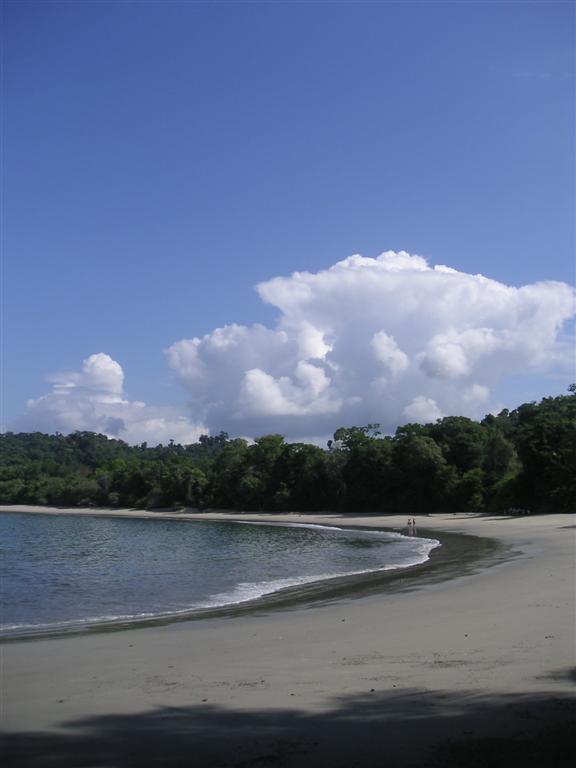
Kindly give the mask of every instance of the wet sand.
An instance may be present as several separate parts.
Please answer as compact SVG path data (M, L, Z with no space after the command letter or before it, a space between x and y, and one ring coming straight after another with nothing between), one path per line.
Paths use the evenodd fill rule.
M506 518L436 515L418 520L419 533L452 533L498 540L505 548L506 557L488 558L471 570L453 568L449 578L433 578L433 571L424 567L406 591L377 588L316 604L298 605L160 626L4 643L1 647L3 671L2 723L6 765L57 766L290 766L363 766L570 765L568 728L573 722L575 661L575 617L574 516L565 515ZM245 519L400 528L405 521L400 517L320 515L241 515ZM202 519L238 519L239 514L203 513ZM162 512L124 514L159 516Z

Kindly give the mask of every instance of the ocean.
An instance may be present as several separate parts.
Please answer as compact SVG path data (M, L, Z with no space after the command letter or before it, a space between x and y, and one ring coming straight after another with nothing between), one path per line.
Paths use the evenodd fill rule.
M15 636L83 629L111 624L183 617L212 609L256 601L272 593L337 577L404 568L425 562L438 540L406 536L393 532L354 530L304 524L195 521L6 513L0 514L0 636Z

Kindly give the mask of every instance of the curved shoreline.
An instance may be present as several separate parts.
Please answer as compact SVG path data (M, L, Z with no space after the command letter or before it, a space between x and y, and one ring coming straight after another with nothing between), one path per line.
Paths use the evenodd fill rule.
M93 765L136 765L143 768L189 765L191 754L199 765L225 765L229 768L280 765L290 768L373 768L384 757L393 768L468 764L462 760L437 763L429 750L465 742L475 757L482 738L513 746L522 760L526 733L537 739L549 728L551 750L569 733L572 744L575 667L575 516L558 514L523 518L441 514L418 521L420 533L456 534L495 540L505 548L491 560L494 566L436 581L418 576L398 590L374 591L349 599L293 606L288 610L268 610L119 631L78 634L5 643L2 647L3 675L3 741L12 765L42 768L48 760L65 768ZM271 520L387 528L398 526L399 518L289 515ZM251 515L242 519L272 519L267 516ZM206 515L231 520L231 514Z
M493 539L428 530L426 539L436 539L440 543L429 551L426 560L412 565L337 575L283 587L249 598L203 608L193 608L162 614L119 617L115 619L71 622L67 625L58 624L21 627L3 632L0 636L0 643L131 629L160 626L216 618L231 618L247 614L294 608L305 608L390 592L405 592L423 588L472 573L501 561L512 552ZM74 509L15 506L0 508L0 513L144 519L165 519L183 522L218 522L291 527L296 526L343 530L372 530L387 533L399 532L389 527L354 525L347 519L339 525L290 519L284 514L280 520L274 515L257 515L258 519L243 513L187 513L170 511L154 512L138 510Z

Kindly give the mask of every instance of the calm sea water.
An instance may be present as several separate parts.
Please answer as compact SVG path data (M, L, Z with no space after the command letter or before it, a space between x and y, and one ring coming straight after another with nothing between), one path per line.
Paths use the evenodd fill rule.
M354 531L316 526L219 522L191 522L168 520L59 516L0 513L0 589L2 601L0 633L7 635L88 626L102 623L168 616L253 600L284 588L349 574L406 567L426 561L437 540L410 538L394 533Z

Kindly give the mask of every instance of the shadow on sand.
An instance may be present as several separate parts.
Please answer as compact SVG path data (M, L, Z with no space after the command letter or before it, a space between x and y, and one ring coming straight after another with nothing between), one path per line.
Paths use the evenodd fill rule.
M548 695L488 697L465 691L455 695L440 691L400 690L338 698L328 711L298 711L296 697L293 709L235 710L207 703L179 708L160 708L141 713L107 715L61 723L58 731L3 733L2 765L6 768L164 768L268 768L395 768L402 765L425 768L566 768L576 764L576 752L573 731L576 700L568 696Z

